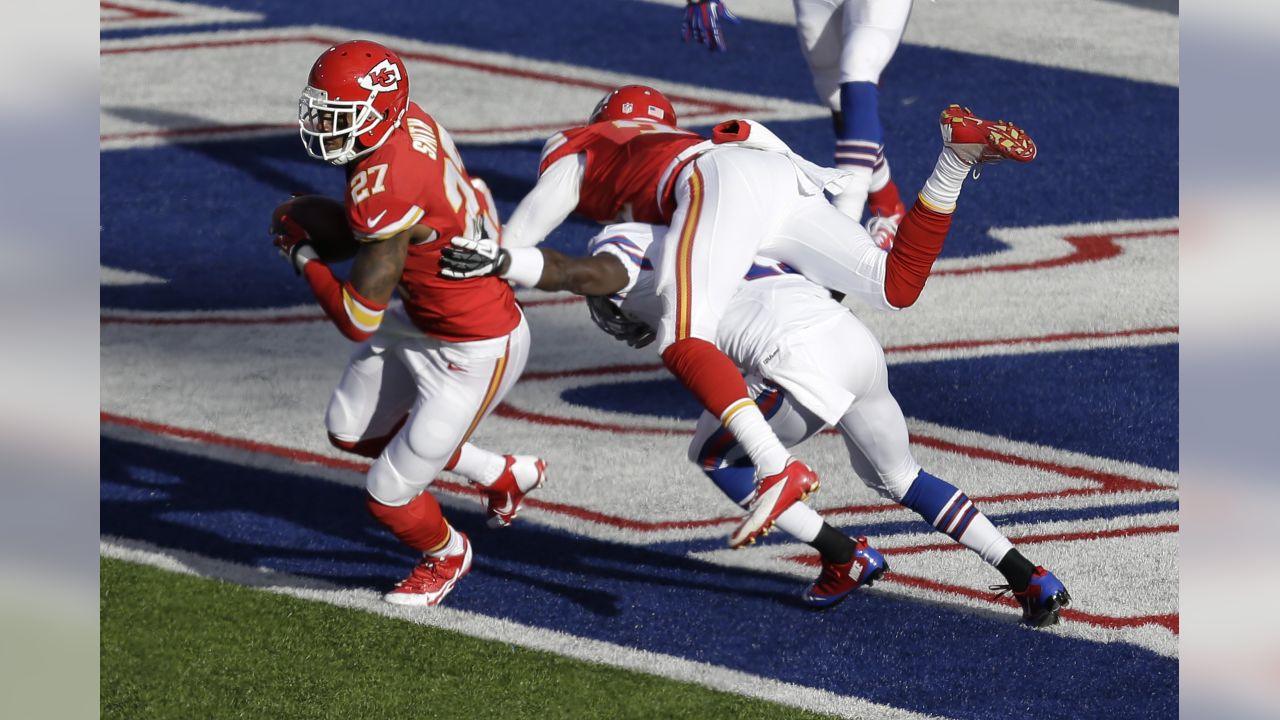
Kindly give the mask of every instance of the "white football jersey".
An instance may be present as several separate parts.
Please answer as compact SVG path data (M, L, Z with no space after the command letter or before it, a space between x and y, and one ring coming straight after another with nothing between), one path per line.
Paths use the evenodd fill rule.
M746 374L755 374L781 381L794 374L786 367L792 338L803 336L801 331L850 316L849 310L832 299L829 292L783 264L770 259L758 257L718 324L716 344ZM661 318L661 301L655 287L656 275L654 268L660 265L663 246L660 234L667 228L639 223L621 223L608 226L588 243L590 254L610 253L622 261L629 275L628 285L612 297L627 317L656 328ZM813 392L834 393L834 405L841 413L848 404L843 393L819 379L795 377Z

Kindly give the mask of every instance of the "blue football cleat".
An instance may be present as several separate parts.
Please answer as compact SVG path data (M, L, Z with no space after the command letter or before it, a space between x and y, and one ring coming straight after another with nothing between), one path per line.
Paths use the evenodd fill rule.
M989 589L1001 591L996 598L1010 592L1023 608L1022 623L1034 627L1045 627L1058 623L1060 610L1070 604L1070 596L1062 582L1051 572L1040 566L1037 566L1026 589L1022 591L1013 591L1010 585L994 585Z
M832 607L844 599L854 590L865 585L870 586L882 577L889 568L884 556L877 550L869 546L865 537L859 537L856 541L853 557L847 563L822 563L822 570L817 580L805 590L801 597L806 604L819 608Z

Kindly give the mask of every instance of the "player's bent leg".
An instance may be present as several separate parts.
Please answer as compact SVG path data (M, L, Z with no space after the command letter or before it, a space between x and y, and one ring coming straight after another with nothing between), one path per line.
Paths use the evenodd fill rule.
M367 478L368 488L367 506L371 514L402 542L421 553L422 557L411 573L383 597L387 602L406 605L438 605L469 571L471 564L470 544L464 533L453 529L443 517L438 502L425 488L427 483L417 479L424 475L422 463L410 463L417 471L413 480L396 468L391 458L396 455L396 445L407 445L406 432L397 435L390 448L372 466ZM424 476L434 479L434 471Z
M463 533L452 530L439 514L438 504L424 491L488 412L507 378L505 374L512 361L523 367L523 356L513 358L511 336L468 343L446 343L426 338L402 344L397 351L404 364L413 370L418 400L409 420L370 469L367 479L371 512L400 539L425 554L414 572L385 597L391 603L437 605L471 568L471 546Z
M826 103L832 111L839 111L839 86L841 74L840 63L844 32L842 14L836 12L841 4L841 0L793 0L796 26L802 52L808 64L819 102Z
M855 296L869 306L887 310L896 309L884 300L884 285L886 253L874 244L866 229L834 207L821 196L806 198L794 206L789 216L759 248L759 255L787 264L813 282L834 291Z
M983 560L997 569L1005 578L1006 584L990 586L1000 594L1011 593L1023 608L1023 624L1040 627L1058 623L1060 610L1070 604L1070 596L1062 582L1051 572L1030 562L994 525L990 520L962 490L922 469L900 501L902 505L915 511L936 529L979 555Z
M331 444L340 449L369 458L376 458L403 425L417 395L412 375L395 354L389 339L382 335L377 335L357 348L331 396L326 413L325 424Z
M482 492L481 498L486 508L487 521L490 527L507 527L515 520L527 495L542 486L546 479L547 462L540 457L525 455L500 455L469 442L465 442L457 449L445 468L456 472L479 486ZM522 316L521 322L511 334L505 357L505 367L494 393L481 417L487 417L515 385L526 364L530 339L527 322Z
M385 601L396 604L432 606L440 603L470 570L472 557L469 541L465 534L452 528L443 517L438 503L430 493L424 491L404 504L388 505L371 494L367 498L367 506L371 514L400 540L421 553L423 557L410 574L384 596Z
M883 156L882 133L878 110L878 91L874 82L841 82L839 93L840 99L839 125L836 134L835 162L837 167L850 173L850 181L832 201L835 207L856 222L861 220L873 177L874 166Z
M344 438L331 431L327 434L332 446L350 453L373 459L379 457L394 437L408 420L408 412L385 434L368 437L352 438Z

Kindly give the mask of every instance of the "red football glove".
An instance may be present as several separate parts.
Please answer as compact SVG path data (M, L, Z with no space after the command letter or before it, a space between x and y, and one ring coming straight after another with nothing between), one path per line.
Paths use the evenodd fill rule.
M273 244L282 256L288 260L294 268L296 273L301 274L303 266L309 261L317 259L318 255L309 243L310 239L305 229L287 215L282 215L278 224L274 225L270 230L273 235Z

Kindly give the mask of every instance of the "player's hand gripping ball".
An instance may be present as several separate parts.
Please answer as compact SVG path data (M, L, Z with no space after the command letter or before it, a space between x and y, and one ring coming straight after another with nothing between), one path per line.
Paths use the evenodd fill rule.
M359 245L349 227L344 206L341 202L321 195L296 195L291 197L273 211L270 229L274 244L301 272L301 267L308 259L318 259L327 264L351 259L359 249Z

